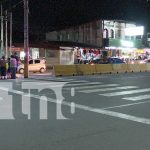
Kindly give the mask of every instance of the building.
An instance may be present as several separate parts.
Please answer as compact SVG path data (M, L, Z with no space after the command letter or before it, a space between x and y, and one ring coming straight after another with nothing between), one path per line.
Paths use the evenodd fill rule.
M140 49L144 47L142 41L144 33L144 27L133 22L129 22L121 20L96 20L98 21L94 21L83 24L65 29L57 31L49 32L46 35L46 40L51 41L65 41L76 42L85 44L89 44L94 47L97 46L97 47L106 49L112 52L108 53L112 56L113 56L129 53L136 50L136 49Z
M121 20L97 20L99 21L94 21L77 26L68 28L63 30L48 32L46 35L46 41L44 42L32 43L28 44L30 45L30 58L36 59L37 58L41 58L45 57L47 61L47 66L51 66L55 64L74 64L75 62L75 48L78 47L84 49L98 49L99 51L103 51L103 50L107 51L109 56L128 57L135 57L135 55L139 55L145 53L145 51L141 48L143 48L142 39L144 32L144 27L142 26L136 25L135 23L123 21ZM15 43L13 46L14 46L12 50L13 52L17 52L21 59L24 59L24 53L23 49L24 45Z

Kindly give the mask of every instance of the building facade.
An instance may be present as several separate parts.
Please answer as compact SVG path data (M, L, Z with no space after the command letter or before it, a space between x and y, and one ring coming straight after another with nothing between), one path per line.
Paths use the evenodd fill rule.
M51 41L68 41L82 43L86 44L90 44L94 46L102 47L102 22L100 19L99 21L95 21L87 23L77 26L62 30L58 31L48 32L46 35L46 40Z
M77 26L72 27L62 30L50 32L49 31L46 35L46 40L51 41L66 41L75 42L94 45L92 47L96 46L107 50L110 51L110 56L117 56L121 55L121 52L127 55L128 55L129 52L131 57L131 53L137 49L140 49L144 47L142 41L144 33L144 27L133 22L129 22L121 20L96 20L98 21L94 21Z
M141 43L143 34L137 34L136 36L136 33L132 35L126 33L127 28L128 29L137 28L135 27L139 26L134 23L132 23L120 20L96 20L98 21L94 21L77 26L72 27L62 30L50 32L49 31L46 35L46 40L51 41L69 41L88 44L94 45L100 47L104 47L115 46L115 42L119 41L120 40L124 40L129 41L134 43L136 44L132 47L139 47L143 45L137 45L136 43L142 44ZM120 48L121 44L120 46L116 44L116 46L119 46ZM125 44L124 47L126 47Z

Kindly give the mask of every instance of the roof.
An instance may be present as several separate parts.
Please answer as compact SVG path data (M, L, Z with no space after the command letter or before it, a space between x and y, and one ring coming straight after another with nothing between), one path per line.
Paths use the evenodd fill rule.
M30 42L29 47L39 48L43 48L47 49L48 48L59 49L59 48L64 46L65 47L75 47L90 48L102 48L95 45L88 44L75 42L67 41L44 41L42 42L33 42L35 43ZM14 43L13 46L16 47L24 47L24 43Z

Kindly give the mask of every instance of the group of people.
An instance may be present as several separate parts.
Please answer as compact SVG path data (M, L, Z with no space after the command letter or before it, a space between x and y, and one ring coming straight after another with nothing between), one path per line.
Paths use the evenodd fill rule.
M101 58L101 54L100 50L97 49L97 50L88 49L90 50L83 49L79 49L78 47L75 51L75 55L76 63L79 64L88 64L92 62L94 63L98 63L99 62Z
M19 59L17 55L17 53L13 53L15 54L11 55L7 60L5 56L2 56L0 60L0 79L9 79L7 78L12 79L16 79L16 74L18 65Z

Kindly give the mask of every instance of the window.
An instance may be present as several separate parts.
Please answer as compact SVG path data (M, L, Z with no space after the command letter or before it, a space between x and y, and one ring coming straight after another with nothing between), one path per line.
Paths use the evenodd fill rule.
M121 32L122 32L119 28L118 33L118 38L121 38Z
M33 60L31 60L30 59L29 64L33 64Z
M65 39L63 40L68 40L66 41L70 40L70 36L69 32L66 32Z
M40 60L35 60L35 64L36 64L40 63Z
M57 36L57 40L60 41L64 40L63 39L63 35L62 34L58 34Z
M79 31L76 31L75 34L75 41L78 42L79 38Z
M110 31L110 38L114 38L114 30L112 28Z
M140 35L135 37L137 38L135 39L142 39L142 36Z
M150 33L149 34L148 32L147 37L150 38Z
M108 33L109 35L108 30L109 29L104 29L103 34L103 38L106 38L104 39L108 38Z

